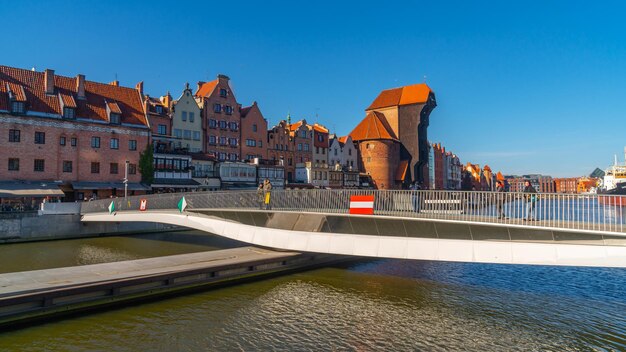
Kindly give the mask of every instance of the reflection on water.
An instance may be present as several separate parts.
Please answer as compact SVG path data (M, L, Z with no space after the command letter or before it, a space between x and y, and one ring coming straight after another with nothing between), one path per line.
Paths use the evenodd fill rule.
M519 351L538 350L567 351L590 350L626 350L626 270L494 265L388 260L377 260L368 262L328 268L125 308L61 321L0 335L0 350L137 351L270 351L405 351L410 350L439 351L461 350L482 351Z
M51 241L9 244L0 244L0 273L34 270L101 263L136 259L205 251L242 246L243 244L216 236L211 236L199 231L186 231L145 234L126 236L117 236Z

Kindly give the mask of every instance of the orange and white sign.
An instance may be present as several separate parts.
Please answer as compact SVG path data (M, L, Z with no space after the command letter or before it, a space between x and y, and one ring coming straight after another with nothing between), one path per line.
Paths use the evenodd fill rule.
M353 214L374 215L374 195L354 195L350 197L350 209L349 213Z
M142 211L146 211L147 209L147 199L140 199L140 205L139 210Z

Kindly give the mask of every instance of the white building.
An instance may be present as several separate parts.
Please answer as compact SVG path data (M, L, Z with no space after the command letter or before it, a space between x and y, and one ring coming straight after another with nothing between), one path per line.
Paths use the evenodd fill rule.
M331 135L330 140L330 145L329 149L328 162L331 167L340 164L343 170L357 170L358 160L358 150L354 144L350 136L338 137Z

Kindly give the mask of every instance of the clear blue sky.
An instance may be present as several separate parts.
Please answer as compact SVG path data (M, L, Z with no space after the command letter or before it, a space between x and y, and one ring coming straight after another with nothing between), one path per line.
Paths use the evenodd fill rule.
M198 1L186 3L153 1L144 3L119 1L39 2L0 0L3 38L0 64L42 70L49 67L64 75L86 74L87 79L108 82L118 78L122 85L132 86L143 79L147 93L156 96L170 90L174 96L180 93L185 83L214 79L219 72L230 75L237 98L245 106L256 100L272 125L289 112L294 119L316 120L340 134L347 134L364 116L364 110L381 90L426 81L436 93L439 106L432 112L429 139L442 144L466 161L489 165L508 174L541 173L562 176L586 175L597 166L605 169L617 153L622 160L626 137L626 6L619 2L596 4L587 1L487 2L440 2L436 1L388 2L291 1L279 2Z

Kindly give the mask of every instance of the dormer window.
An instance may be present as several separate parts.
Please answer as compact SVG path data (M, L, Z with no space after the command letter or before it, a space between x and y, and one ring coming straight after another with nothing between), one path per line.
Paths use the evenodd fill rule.
M14 114L23 114L25 113L25 109L24 102L17 101L13 101L11 104L11 112Z
M111 124L115 124L120 125L121 123L121 115L113 113L111 113L110 116L110 122Z
M162 114L163 112L163 107L158 105L155 108L157 114Z
M220 88L220 96L223 97L227 97L228 93L228 91L227 90L222 88L221 90Z
M63 118L66 119L75 119L75 109L71 108L65 107L63 109Z

